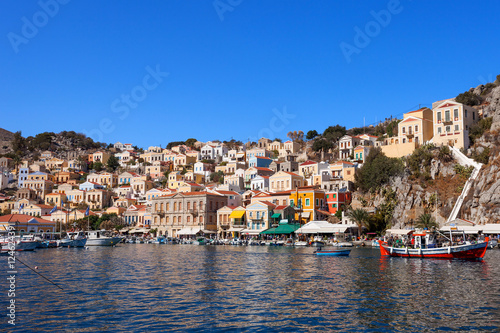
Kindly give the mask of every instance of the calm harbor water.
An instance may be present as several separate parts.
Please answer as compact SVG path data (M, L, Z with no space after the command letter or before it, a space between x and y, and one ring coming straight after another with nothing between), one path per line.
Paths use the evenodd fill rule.
M18 253L19 259L32 267L37 266L39 272L62 287L62 291L19 263L16 284L16 327L7 325L6 309L8 285L6 281L7 259L2 257L1 279L2 329L10 331L68 332L221 331L303 332L318 331L367 332L476 331L500 331L500 250L489 250L483 261L460 261L381 258L378 249L354 248L349 257L315 257L312 248L214 246L139 244L123 244L114 248L94 247L87 249L42 249L32 253Z

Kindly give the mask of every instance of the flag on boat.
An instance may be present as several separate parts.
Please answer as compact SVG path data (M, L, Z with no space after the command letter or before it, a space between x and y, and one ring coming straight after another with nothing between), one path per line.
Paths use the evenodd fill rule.
M54 213L57 209L57 205L55 205L52 209L49 214L50 214Z
M21 204L19 207L19 213L21 213L21 211L24 207L24 204Z
M89 208L88 206L85 212L85 216L88 216L89 214Z

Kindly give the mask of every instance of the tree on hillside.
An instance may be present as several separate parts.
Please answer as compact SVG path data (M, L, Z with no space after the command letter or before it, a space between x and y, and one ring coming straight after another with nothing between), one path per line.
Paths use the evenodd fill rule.
M176 146L180 145L184 145L186 143L183 141L173 141L175 142L171 142L167 144L167 149L171 149Z
M313 142L312 149L317 152L323 150L323 151L327 151L332 148L333 148L333 144L329 141L325 139L321 138L319 139L318 139Z
M401 174L405 170L401 160L387 157L382 151L380 147L372 147L366 158L366 160L362 167L357 170L355 174L355 181L360 190L363 191L375 190L388 183L391 178Z
M340 125L336 125L334 126L330 126L323 132L322 137L327 140L333 143L337 143L339 139L344 136L347 132L345 127Z
M307 132L306 138L307 140L311 140L318 136L319 135L317 131L315 130L311 130Z
M290 131L289 133L288 131L287 137L288 137L293 141L302 141L304 137L304 135L303 131Z
M349 219L350 218L357 224L358 228L358 234L359 238L361 235L362 227L367 223L369 216L368 212L361 208L357 208L359 209L353 209L349 210L348 215Z
M104 168L102 163L100 162L94 162L92 166L93 170L94 170L98 172L102 171L103 169Z
M14 133L11 143L12 148L15 154L22 155L23 155L26 150L26 140L22 137L21 132L22 131L18 131Z
M19 166L22 162L22 160L19 154L16 154L12 159L15 169L15 174L19 173L18 172L18 168Z
M114 172L120 165L118 158L114 155L111 155L108 160L106 164L109 172Z
M197 141L198 140L194 138L190 138L185 141L185 145L186 145L191 148L194 148L194 145Z

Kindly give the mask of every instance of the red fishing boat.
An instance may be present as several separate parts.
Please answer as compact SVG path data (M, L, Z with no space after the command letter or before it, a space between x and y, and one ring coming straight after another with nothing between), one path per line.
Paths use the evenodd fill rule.
M379 240L381 255L385 256L419 258L458 259L482 259L486 252L488 245L489 238L487 236L484 242L473 243L467 242L460 244L454 245L452 235L448 238L442 234L448 241L448 242L438 245L437 238L437 233L424 233L420 234L413 234L414 240L412 247L393 247Z

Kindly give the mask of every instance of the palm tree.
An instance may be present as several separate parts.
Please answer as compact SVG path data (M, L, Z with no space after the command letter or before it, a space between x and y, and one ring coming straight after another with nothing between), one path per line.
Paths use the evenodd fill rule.
M428 213L424 213L419 216L416 222L416 227L419 228L426 229L424 228L430 229L433 227L437 228L439 226L433 218L432 215Z
M368 213L365 209L361 208L356 208L358 209L350 210L348 213L348 217L355 221L358 227L358 237L362 236L361 235L361 230L365 223L367 222L368 218Z
M22 165L22 160L21 158L17 153L13 158L12 160L15 168L15 174L19 173L18 172L18 168L21 163Z

